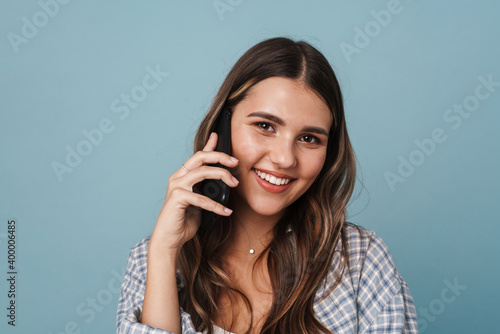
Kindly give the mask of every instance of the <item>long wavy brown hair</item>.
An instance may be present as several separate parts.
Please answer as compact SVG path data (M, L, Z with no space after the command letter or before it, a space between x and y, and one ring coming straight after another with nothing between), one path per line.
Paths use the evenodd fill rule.
M347 132L341 91L335 74L327 60L318 50L306 42L280 37L265 40L250 48L236 63L222 84L196 134L194 145L194 152L202 150L207 141L214 122L224 106L231 108L243 100L252 86L267 78L277 76L290 78L303 83L322 97L333 115L333 121L330 129L325 163L317 178L308 190L288 208L273 229L273 239L267 246L267 264L273 292L273 303L262 328L262 333L333 333L316 319L313 308L316 293L334 265L337 275L329 293L336 288L348 264L347 243L343 228L346 224L346 207L354 188L356 169L355 157ZM252 315L252 309L248 299L238 288L223 269L221 255L232 229L231 220L220 216L208 231L198 233L182 247L179 263L184 289L180 302L183 309L191 315L194 325L198 331L206 330L212 334L212 320L221 315L216 302L221 293L240 295ZM343 240L339 260L334 262L335 249L339 240ZM264 251L258 260L262 262Z

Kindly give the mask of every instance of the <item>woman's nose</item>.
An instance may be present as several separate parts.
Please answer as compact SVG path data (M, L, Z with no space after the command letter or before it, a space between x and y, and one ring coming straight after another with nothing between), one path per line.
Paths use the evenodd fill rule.
M295 167L297 163L296 148L294 140L286 139L287 138L274 141L269 148L270 153L269 154L270 160L275 164L284 169L289 168Z

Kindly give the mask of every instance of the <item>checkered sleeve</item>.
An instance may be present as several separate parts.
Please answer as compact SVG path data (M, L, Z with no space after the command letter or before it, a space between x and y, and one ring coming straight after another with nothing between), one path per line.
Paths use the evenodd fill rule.
M359 281L359 289L357 297L358 313L358 333L389 333L393 334L400 333L411 334L418 333L417 324L417 318L412 296L406 283L397 270L392 257L386 245L381 238L373 232L369 232L369 238L368 245L364 258Z
M149 237L143 239L132 248L128 258L125 275L121 287L121 291L117 310L116 334L169 334L169 332L140 323L141 316L146 283L147 267L147 251L149 243ZM190 315L181 309L181 317L182 333L192 334L196 334ZM182 282L179 271L177 275L178 290L182 289Z

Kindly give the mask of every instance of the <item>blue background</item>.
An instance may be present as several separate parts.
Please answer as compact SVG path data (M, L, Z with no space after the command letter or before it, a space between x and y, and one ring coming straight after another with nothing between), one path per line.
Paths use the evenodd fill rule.
M465 118L445 121L448 108L471 102L482 77L500 83L499 3L494 1L402 1L383 27L372 15L387 9L389 1L261 1L220 0L227 5L224 12L215 8L214 1L73 1L43 10L43 3L54 4L53 0L34 1L2 1L0 8L0 106L0 191L0 320L1 333L65 333L77 327L81 333L114 333L118 290L130 247L152 232L166 191L168 178L192 153L193 138L199 124L230 67L251 46L269 37L282 36L306 40L321 50L334 67L343 89L349 130L360 167L358 188L349 208L349 220L377 232L388 245L403 277L408 282L417 308L421 333L498 333L499 232L499 129L500 86L478 88L481 94L490 94ZM7 325L7 219L17 219L17 316L15 329ZM54 170L54 161L66 165L67 146L75 150L80 142L86 139L82 132L98 128L101 121L109 119L112 128L82 161L59 179ZM124 94L140 94L144 76L157 67L166 74L128 114L113 112L112 103ZM411 159L418 165L391 188L386 176L387 172L397 174L401 159ZM434 129L442 129L443 139L424 155L415 142L431 137ZM348 44L358 49L350 55L341 49ZM461 286L455 292L447 290L447 283ZM370 35L363 41L358 32L367 29ZM27 26L35 23L36 33Z

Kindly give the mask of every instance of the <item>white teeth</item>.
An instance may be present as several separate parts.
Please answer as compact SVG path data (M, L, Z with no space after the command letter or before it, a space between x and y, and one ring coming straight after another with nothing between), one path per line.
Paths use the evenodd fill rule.
M275 176L268 174L264 173L255 169L254 170L260 178L261 178L269 182L270 183L277 185L282 185L287 184L292 180L290 179L280 178L276 178Z

